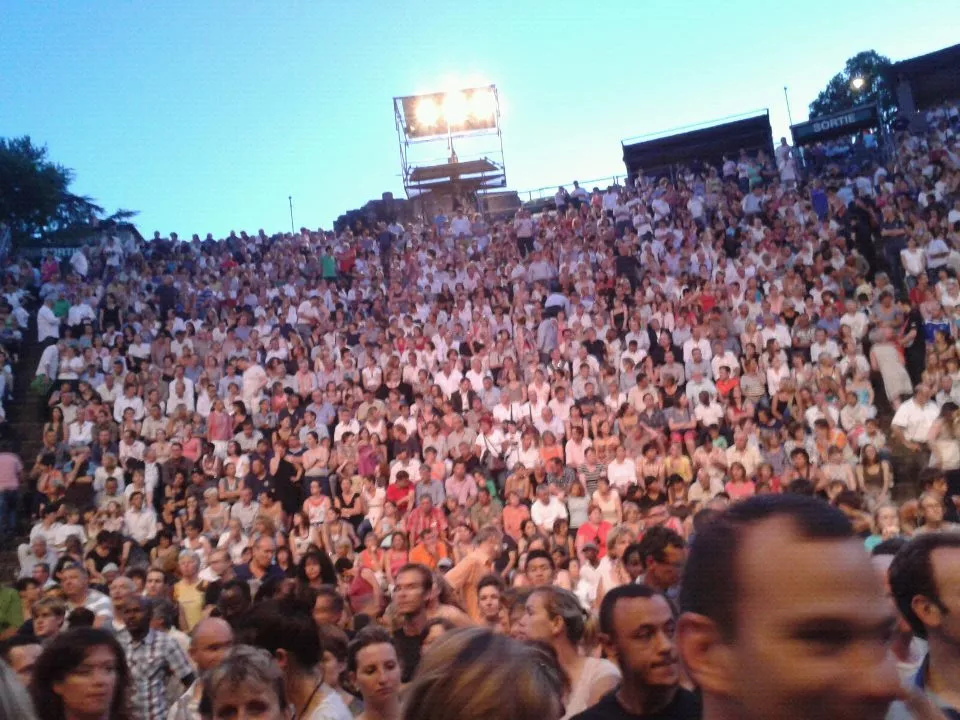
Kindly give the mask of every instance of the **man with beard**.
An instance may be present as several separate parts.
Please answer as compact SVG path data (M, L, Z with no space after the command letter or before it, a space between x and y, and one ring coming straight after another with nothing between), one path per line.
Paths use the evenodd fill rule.
M701 691L704 720L819 720L883 718L892 701L903 695L890 643L897 618L860 539L853 534L850 522L841 511L810 496L789 495L757 495L734 505L702 526L694 537L681 584L676 644L689 675Z
M664 720L697 720L700 716L700 702L693 692L680 687L680 666L674 642L675 618L671 605L662 593L643 584L629 584L613 588L603 599L599 615L600 639L607 656L619 666L623 679L619 687L606 695L595 705L576 716L574 720L635 720L641 718L656 718Z
M430 570L423 565L407 564L399 569L396 576L393 600L394 607L401 622L401 627L394 632L394 640L402 668L402 679L404 683L410 682L419 663L424 640L426 636L428 618L427 607L433 587L433 576Z

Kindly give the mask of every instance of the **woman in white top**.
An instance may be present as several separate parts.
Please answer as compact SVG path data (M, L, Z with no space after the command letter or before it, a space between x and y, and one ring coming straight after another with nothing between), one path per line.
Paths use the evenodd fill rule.
M569 680L569 689L564 700L565 713L562 720L582 712L599 701L602 696L617 686L620 681L620 673L616 666L608 660L584 656L579 649L586 630L585 615L578 599L572 592L551 586L536 588L527 599L517 633L523 640L547 643L554 649L561 667Z
M615 457L607 466L607 476L611 485L623 496L630 486L638 484L636 465L634 461L627 456L625 447L621 445L616 448Z

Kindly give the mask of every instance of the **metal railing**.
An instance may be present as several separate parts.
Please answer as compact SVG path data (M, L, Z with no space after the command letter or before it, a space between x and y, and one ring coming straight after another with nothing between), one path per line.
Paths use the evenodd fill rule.
M522 202L531 202L548 197L552 198L560 186L566 187L568 192L572 190L573 184L573 179L565 183L558 183L533 189L517 191ZM579 186L591 192L594 186L603 189L611 185L621 185L626 179L626 173L581 181L577 179Z

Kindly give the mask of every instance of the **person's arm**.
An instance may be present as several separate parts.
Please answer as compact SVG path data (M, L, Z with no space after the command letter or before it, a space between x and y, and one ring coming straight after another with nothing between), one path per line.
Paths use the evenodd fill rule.
M893 483L893 477L891 465L888 460L881 460L882 476L882 485L881 492L882 496L888 497Z

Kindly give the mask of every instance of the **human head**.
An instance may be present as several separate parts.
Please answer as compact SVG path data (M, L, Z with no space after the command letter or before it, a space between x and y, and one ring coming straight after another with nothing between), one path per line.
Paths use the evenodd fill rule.
M312 615L317 626L330 625L339 626L345 607L344 600L334 585L324 585L317 588L312 610Z
M675 688L679 680L679 661L674 643L675 619L672 606L660 592L644 584L625 584L612 589L604 595L599 614L600 639L607 655L619 665L626 681L650 690Z
M214 668L204 676L202 698L200 704L201 716L216 719L241 716L254 717L260 720L288 720L287 699L283 674L271 655L262 649L245 645L238 645Z
M108 716L112 718L128 718L127 706L130 684L130 676L123 649L110 631L94 628L76 628L60 634L45 647L36 663L31 691L36 712L40 718L87 717Z
M274 657L287 679L312 673L323 658L317 628L310 608L293 599L267 601L253 607L244 620L245 630L249 631L252 644L268 651Z
M63 626L66 614L66 604L62 599L54 597L40 598L34 605L32 611L34 627L34 635L41 640L45 641L59 633Z
M546 549L536 549L528 552L524 569L525 574L530 585L535 587L548 586L553 583L555 571L555 564L551 555Z
M955 648L960 644L960 535L945 533L925 533L917 536L901 548L894 558L889 570L890 587L898 609L917 636L932 642L947 643Z
M64 566L61 572L61 584L68 600L75 603L79 603L86 597L88 588L88 575L86 569L78 563L73 562Z
M549 586L534 589L527 598L524 616L521 621L521 633L525 639L543 642L553 645L560 643L569 643L576 649L584 636L586 629L586 619L579 601L573 593L565 589Z
M397 698L401 682L401 668L396 649L390 634L386 629L376 625L368 625L359 631L348 647L347 670L353 684L360 692L366 706L381 707Z
M701 526L694 537L681 585L677 645L689 674L702 691L705 713L733 714L741 718L793 719L852 717L884 717L889 703L900 694L898 674L886 643L897 619L884 595L876 572L843 512L807 495L761 495L736 503Z
M234 639L232 627L225 620L215 617L209 617L202 620L194 626L190 636L189 654L200 673L204 673L219 665L232 648Z
M540 720L558 720L563 713L562 696L565 689L565 681L554 654L537 645L527 645L482 628L467 628L446 633L423 657L415 679L406 692L402 720L448 720L451 708L456 708L457 720L526 720L531 717ZM502 692L508 686L512 692Z
M410 617L418 615L425 610L428 601L433 588L433 575L427 567L419 564L411 563L401 567L396 574L394 601L397 610L400 614Z
M497 575L492 574L482 577L477 586L479 611L482 619L485 623L492 624L499 622L502 602L503 583Z
M23 687L27 688L31 683L36 662L42 649L37 639L26 635L18 634L0 642L0 660L13 670Z
M150 598L143 596L128 596L120 609L126 630L134 640L138 641L145 637L149 631L155 602Z
M686 557L685 542L679 534L663 525L650 527L637 544L640 548L645 574L645 582L653 587L662 591L666 591L676 586L680 579Z

